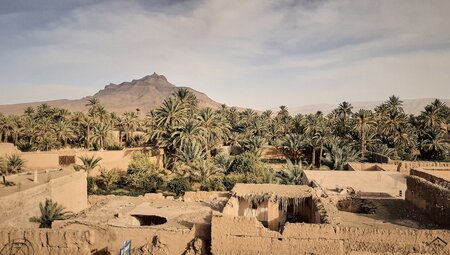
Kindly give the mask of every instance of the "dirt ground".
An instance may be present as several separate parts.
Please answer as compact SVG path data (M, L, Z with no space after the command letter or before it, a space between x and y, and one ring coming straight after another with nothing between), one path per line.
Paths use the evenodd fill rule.
M364 227L391 228L403 228L426 229L437 229L441 228L430 220L425 214L403 199L391 198L362 198L363 207L365 212L357 213L350 212L339 210L332 210L329 214L334 224L343 226Z

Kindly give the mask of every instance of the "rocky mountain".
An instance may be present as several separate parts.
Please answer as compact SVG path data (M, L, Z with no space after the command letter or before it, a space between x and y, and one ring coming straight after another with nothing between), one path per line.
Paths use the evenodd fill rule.
M335 104L315 104L311 105L306 105L298 107L290 107L289 112L293 115L300 113L305 114L315 113L320 110L325 114L329 113L339 105ZM422 98L418 99L400 99L403 101L403 105L404 111L408 114L414 114L416 115L423 111L425 106L432 102L435 98ZM350 102L353 106L353 112L357 111L360 109L366 109L371 110L378 105L384 102L382 101L366 101L362 102L355 101L357 102ZM440 99L449 106L450 106L450 99Z
M147 112L160 106L166 98L170 97L179 87L172 84L163 76L155 73L130 82L125 82L118 84L110 84L92 96L76 100L58 100L38 102L4 105L0 105L0 112L7 114L22 114L25 108L29 106L35 107L43 103L46 103L52 106L65 108L71 111L87 111L86 104L91 97L98 98L108 111L120 113L139 109L143 112ZM217 108L221 105L213 100L203 93L189 88L188 89L194 93L199 101L199 106Z

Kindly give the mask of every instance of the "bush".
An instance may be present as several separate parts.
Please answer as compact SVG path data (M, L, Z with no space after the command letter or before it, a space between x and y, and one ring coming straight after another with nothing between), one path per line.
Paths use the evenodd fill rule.
M200 190L203 191L225 191L226 189L223 183L223 180L219 178L209 178L211 179L207 179L201 183Z
M151 161L149 155L145 153L139 152L132 154L132 158L129 164L128 169L128 173L131 174L141 171L149 171L154 173L158 170L158 166L152 162Z
M240 174L230 174L226 176L225 176L223 180L223 184L225 188L225 190L230 191L233 189L236 183L243 183L245 178L245 176Z
M95 178L90 176L88 177L87 178L87 191L88 195L90 195L95 194L96 190L96 187Z
M175 193L177 197L184 195L185 192L191 190L191 186L189 181L185 178L181 177L178 177L173 179L168 183L167 188L169 192L171 192Z
M240 173L244 174L249 173L258 173L265 167L263 162L254 154L250 152L246 152L236 156L235 157L229 169L229 172Z
M151 174L153 175L148 176L146 180L146 184L145 188L147 192L155 193L159 188L160 189L164 186L165 182L163 178L160 176L155 174Z

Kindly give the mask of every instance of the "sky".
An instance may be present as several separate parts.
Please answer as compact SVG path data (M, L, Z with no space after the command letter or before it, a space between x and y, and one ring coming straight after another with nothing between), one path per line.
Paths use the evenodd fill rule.
M184 0L146 0L95 0L0 0L0 104L5 104L56 99L75 99L93 94L106 85L140 78L154 72L165 75L170 82L178 86L188 86L205 93L220 103L263 110L283 105L290 107L312 104L383 100L394 94L404 98L450 98L450 1L382 0L297 1L293 0Z

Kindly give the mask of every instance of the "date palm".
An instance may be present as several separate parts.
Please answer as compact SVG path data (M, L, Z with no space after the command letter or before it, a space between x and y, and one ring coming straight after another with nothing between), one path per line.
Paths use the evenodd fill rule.
M94 169L99 166L99 162L103 159L100 157L95 157L95 155L89 156L85 155L85 156L78 157L82 162L83 165L77 167L86 171L88 175L89 176Z
M215 148L222 146L224 144L224 140L228 137L230 129L229 124L217 113L208 107L200 110L198 117L200 126L203 127L206 149L207 158L211 157L211 151Z
M70 218L72 214L71 212L65 211L65 207L61 205L60 205L56 202L54 202L50 199L46 199L45 203L39 203L39 205L41 216L39 217L34 217L30 218L30 222L35 222L40 224L39 227L42 228L50 228L52 227L52 223L56 220L64 220Z
M302 168L301 162L300 162L296 164L292 164L292 162L288 160L286 168L276 173L276 179L277 177L279 183L281 184L290 185L307 185L309 181L308 180Z
M58 121L60 122L57 122L54 128L55 132L56 132L57 138L61 143L62 141L63 146L66 147L69 141L75 138L75 134L71 124L70 122L62 120Z
M96 147L98 149L103 149L104 147L109 145L112 139L111 131L111 127L110 124L106 123L101 123L96 126L93 128L92 142Z
M361 158L364 159L365 157L366 146L366 142L367 134L369 131L375 124L372 111L363 109L361 109L353 115L355 121L354 126L355 131L358 133L360 140L361 154Z
M293 134L288 134L284 137L283 142L283 147L285 155L288 159L293 161L295 162L299 162L303 156L303 150L305 146L304 138L301 134L291 133Z

